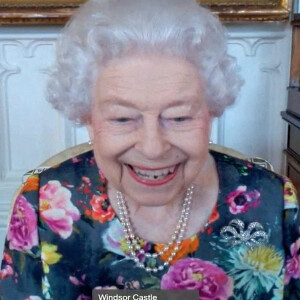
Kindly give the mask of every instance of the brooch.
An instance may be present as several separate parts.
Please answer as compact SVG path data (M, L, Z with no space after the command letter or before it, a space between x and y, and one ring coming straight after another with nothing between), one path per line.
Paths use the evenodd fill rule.
M220 233L221 237L225 239L232 247L241 244L243 244L250 248L254 248L256 246L267 243L269 239L268 234L264 230L263 226L259 222L254 222L250 223L246 229L244 222L238 219L234 219L230 221L228 226L222 227Z

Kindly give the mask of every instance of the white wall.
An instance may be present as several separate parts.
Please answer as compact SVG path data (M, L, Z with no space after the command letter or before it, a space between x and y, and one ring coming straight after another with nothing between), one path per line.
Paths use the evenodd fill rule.
M22 174L38 165L44 160L54 154L68 147L88 140L87 134L83 128L76 128L56 113L44 99L44 89L49 69L54 59L55 40L60 28L56 27L26 28L0 27L0 254L2 250L2 246L7 224L7 218L13 192L21 182ZM291 29L288 25L277 23L253 23L249 24L227 24L229 35L229 50L231 54L237 57L245 83L237 103L226 111L222 118L214 121L212 136L213 141L236 149L250 156L259 156L268 159L275 167L277 171L283 170L283 156L282 152L286 141L286 126L280 117L280 111L285 109L286 105L290 55Z

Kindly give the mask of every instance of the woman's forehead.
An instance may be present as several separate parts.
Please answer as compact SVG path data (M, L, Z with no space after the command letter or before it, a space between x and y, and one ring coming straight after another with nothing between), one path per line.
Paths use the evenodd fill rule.
M144 56L142 57L133 57L116 60L109 64L100 74L96 85L95 96L107 99L112 98L112 99L119 98L123 99L135 97L139 98L150 97L163 98L170 97L177 101L187 97L190 98L202 92L202 83L199 75L195 67L187 61L176 57L164 56Z
M145 67L149 65L157 68L163 66L169 66L167 67L173 66L175 70L177 68L193 69L193 71L197 72L197 68L193 64L187 60L181 57L169 54L152 54L148 53L146 54L142 54L130 55L119 58L114 59L107 63L104 69L108 69L112 70L117 67L118 69L122 66L123 70L129 68L136 66L145 66Z

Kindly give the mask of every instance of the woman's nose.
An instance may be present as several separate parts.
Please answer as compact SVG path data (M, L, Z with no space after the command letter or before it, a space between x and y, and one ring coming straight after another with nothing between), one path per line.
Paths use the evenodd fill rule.
M151 122L147 123L144 123L141 129L136 145L136 149L143 154L146 158L151 159L156 159L162 157L171 147L171 146L161 125L157 122Z

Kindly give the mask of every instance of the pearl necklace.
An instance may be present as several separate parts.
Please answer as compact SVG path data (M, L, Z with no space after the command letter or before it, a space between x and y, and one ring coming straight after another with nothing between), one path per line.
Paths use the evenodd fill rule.
M141 239L135 235L131 222L126 204L122 193L117 190L116 196L120 219L123 229L128 249L129 249L131 258L136 262L137 266L144 269L148 272L155 272L161 271L170 264L174 257L177 253L180 245L184 237L186 230L189 217L191 201L192 201L193 191L194 186L192 184L186 192L180 217L175 230L171 237L170 241L162 250L157 253L152 253L146 252L142 248L140 243ZM174 245L174 247L166 260L163 264L158 265L157 258L165 253L169 250L172 245ZM155 266L153 267L146 266L140 259L139 256L143 256L147 258L155 261Z

